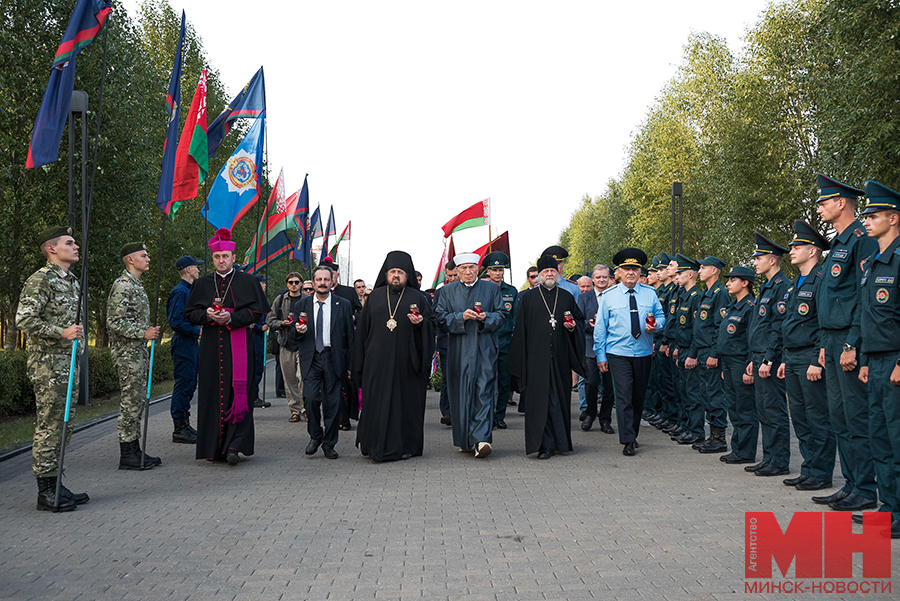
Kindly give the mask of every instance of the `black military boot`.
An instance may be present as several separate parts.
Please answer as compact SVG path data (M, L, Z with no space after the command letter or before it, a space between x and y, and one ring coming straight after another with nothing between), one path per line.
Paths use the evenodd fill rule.
M711 433L707 442L698 449L700 453L722 453L727 451L728 447L725 438L727 429L718 427L711 426Z
M154 466L147 461L144 462L144 468L141 467L141 459L142 457L138 442L134 441L120 443L120 459L119 470L147 470Z
M90 499L87 493L74 493L61 483L60 487L61 495L62 500L67 498L71 500L77 505L82 505L87 503Z
M185 425L186 429L190 431L196 438L197 433L196 429L191 426L190 421L190 414L189 412L185 418Z
M172 437L173 443L196 444L197 440L196 433L192 432L189 426L187 418L174 418L174 429Z
M700 439L693 443L692 442L691 448L694 450L699 450L700 446L706 443L709 439L707 438L700 438ZM711 438L712 434L710 434Z
M151 456L142 451L137 440L135 440L134 443L139 458L141 454L143 454L144 460L144 465L152 467L158 466L162 464L161 458L157 457Z
M43 477L37 478L38 490L37 509L58 512L62 512L71 511L76 509L76 505L75 501L65 496L61 487L59 507L56 507L55 487L56 489L56 477Z

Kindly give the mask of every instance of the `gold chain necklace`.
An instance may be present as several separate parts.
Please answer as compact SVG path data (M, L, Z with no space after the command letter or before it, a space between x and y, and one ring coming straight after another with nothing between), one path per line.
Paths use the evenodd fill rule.
M386 286L389 314L389 319L386 323L387 328L392 332L398 325L394 318L394 316L399 308L400 303L405 292L406 285L404 286L399 298L397 304L391 312L390 303L390 286Z
M557 284L553 310L551 311L547 302L543 294L543 290L540 290L540 294L543 301L550 315L549 322L554 331L557 323L555 316L555 312L557 308L558 298L558 292L559 288ZM543 284L539 287L543 288Z

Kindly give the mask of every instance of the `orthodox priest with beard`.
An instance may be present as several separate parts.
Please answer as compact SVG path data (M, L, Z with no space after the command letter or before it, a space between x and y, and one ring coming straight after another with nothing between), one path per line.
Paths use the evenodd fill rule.
M252 326L269 311L268 303L257 278L234 268L234 244L229 230L221 228L209 242L215 272L199 278L194 284L185 305L185 315L191 323L201 327L198 367L199 382L198 393L197 459L226 460L232 467L240 461L240 454L248 456L254 454L254 433L252 413L252 400L248 403L248 383L254 382L255 364Z
M375 461L393 461L423 455L426 384L429 376L435 336L430 300L420 291L411 256L404 251L392 251L388 255L380 271L374 287L358 319L353 350L352 370L353 378L362 391L362 406L357 435L357 444L362 454Z
M499 285L476 278L481 257L476 253L460 253L454 259L459 275L459 280L443 287L435 308L437 323L449 332L448 361L441 368L446 370L453 443L463 453L474 452L476 458L486 458L492 451L492 425L497 393L498 332L509 314L503 303Z
M517 378L525 408L525 432L526 454L537 452L540 459L547 459L556 453L572 452L571 429L571 371L585 376L583 316L572 293L558 287L559 275L556 258L544 254L537 263L540 285L521 293L509 356L509 372Z

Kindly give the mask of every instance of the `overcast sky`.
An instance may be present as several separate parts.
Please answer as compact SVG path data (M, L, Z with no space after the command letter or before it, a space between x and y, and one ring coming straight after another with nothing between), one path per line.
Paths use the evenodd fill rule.
M441 226L454 215L482 198L491 197L493 235L509 229L514 285L521 286L526 269L544 248L555 243L585 194L596 196L623 170L627 145L664 83L674 75L690 32L706 31L724 37L735 52L740 51L747 28L756 23L767 2L706 0L617 2L362 2L239 2L235 0L170 0L175 10L185 9L232 98L262 64L266 73L269 158L273 182L283 165L288 195L299 188L308 172L311 206L334 207L338 232L352 219L352 243L341 243L342 255L349 251L354 275L372 284L387 252L396 249L408 251L429 287L444 247ZM454 237L457 251L471 250L488 242L487 227L467 230ZM189 104L194 84L185 84L184 103ZM124 2L134 16L135 0ZM160 128L166 127L161 107Z

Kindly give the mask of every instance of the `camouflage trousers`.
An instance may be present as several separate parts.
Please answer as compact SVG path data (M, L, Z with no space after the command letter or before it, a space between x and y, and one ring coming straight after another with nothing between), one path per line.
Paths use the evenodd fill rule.
M71 355L52 353L29 353L27 363L29 377L33 384L36 398L36 413L35 432L33 442L33 471L36 478L57 476L62 439ZM73 395L77 395L79 382L78 362L76 362L73 386ZM74 417L75 403L74 399L70 409L70 424ZM67 431L66 445L71 441L72 428Z
M148 374L149 352L143 340L138 343L116 343L111 348L111 357L118 374L121 395L120 400L120 411L117 424L118 439L120 443L129 442L139 439L141 432L141 416L144 406Z

